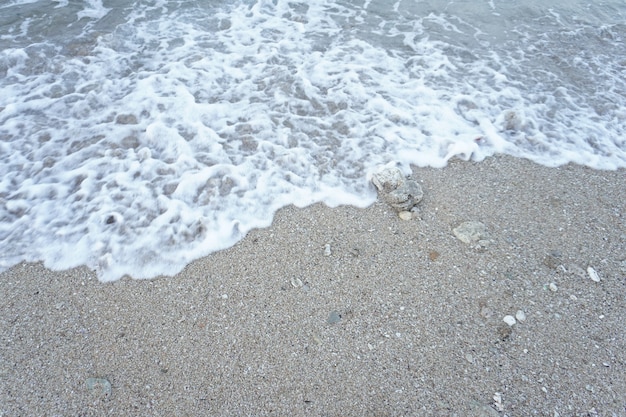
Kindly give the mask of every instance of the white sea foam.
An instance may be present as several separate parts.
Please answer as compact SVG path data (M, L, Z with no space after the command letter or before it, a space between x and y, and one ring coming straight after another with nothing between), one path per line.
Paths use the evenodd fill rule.
M111 9L104 7L101 0L85 0L86 7L77 13L77 16L79 20L86 17L92 19L100 19L107 15ZM55 7L62 7L67 5L67 2L58 5Z
M496 153L506 153L553 166L573 162L600 169L626 167L626 88L624 78L624 24L601 24L545 13L508 27L443 11L421 11L418 3L398 2L391 8L381 1L366 0L361 7L349 2L246 1L225 7L138 1L121 8L92 0L79 7L73 2L55 2L56 18L77 35L63 41L62 31L43 36L35 13L26 21L9 21L0 27L0 160L0 270L22 261L43 260L50 268L63 269L85 264L97 271L101 280L113 280L127 274L139 279L176 273L192 260L234 244L251 229L270 225L275 210L290 204L302 206L321 201L332 206L343 204L366 206L376 198L368 178L382 165L397 164L407 173L410 165L444 167L451 157L480 160ZM512 13L493 0L483 5L486 15ZM13 8L28 2L11 2Z

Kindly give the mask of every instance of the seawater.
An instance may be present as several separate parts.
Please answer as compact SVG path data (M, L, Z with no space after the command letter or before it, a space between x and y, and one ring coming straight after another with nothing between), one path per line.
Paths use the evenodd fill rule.
M590 1L479 0L456 1L308 0L171 1L163 0L3 0L0 6L0 271L23 261L43 261L48 268L65 269L84 264L96 270L101 281L112 281L126 274L138 279L175 274L192 260L237 243L250 229L269 226L276 210L290 204L304 206L317 202L366 206L376 199L369 178L383 166L396 165L408 173L410 165L444 167L450 158L481 160L499 152L553 166L572 162L598 169L626 168L626 6L622 0Z

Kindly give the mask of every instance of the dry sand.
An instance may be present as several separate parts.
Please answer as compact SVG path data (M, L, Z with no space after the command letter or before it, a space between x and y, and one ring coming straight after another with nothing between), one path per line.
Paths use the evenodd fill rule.
M426 190L417 220L403 221L382 202L365 209L316 205L305 209L287 208L279 211L271 228L254 231L235 247L196 261L175 277L143 281L127 279L103 285L86 267L55 273L38 264L20 264L0 275L0 416L430 416L626 416L626 171L606 172L575 166L548 168L510 157L494 157L480 163L454 161L444 169L414 169L414 175ZM452 229L467 219L485 223L491 236L484 248L455 239ZM89 387L88 378L104 378L112 384L110 394ZM523 310L527 319L509 328L502 318ZM590 265L602 279L595 283L586 272ZM324 256L325 245L330 244L331 256Z

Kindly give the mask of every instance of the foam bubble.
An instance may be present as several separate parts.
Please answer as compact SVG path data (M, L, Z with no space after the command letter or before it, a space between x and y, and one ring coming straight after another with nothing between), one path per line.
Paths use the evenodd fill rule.
M33 12L26 26L7 22L0 37L0 270L22 261L42 260L51 268L62 269L85 264L97 271L101 280L113 280L127 274L139 279L174 274L194 259L234 244L251 229L270 225L275 210L290 204L304 206L317 202L366 206L376 199L368 178L381 166L395 163L408 172L409 165L443 167L451 157L479 160L501 152L551 165L574 162L605 170L626 166L626 100L622 57L626 55L624 24L576 20L565 12L541 13L538 5L526 11L504 9L505 5L489 1L475 16L423 9L422 3L367 1L361 6L343 2L244 1L227 6L147 2L131 7L107 7L99 0L82 4L55 2L50 11L77 36L42 32L42 17ZM496 14L539 16L539 23L502 21ZM12 10L27 6L27 1L11 2Z

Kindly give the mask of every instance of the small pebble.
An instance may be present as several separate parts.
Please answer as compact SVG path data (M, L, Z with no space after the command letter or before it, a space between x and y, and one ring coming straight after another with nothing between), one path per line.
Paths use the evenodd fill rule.
M559 289L558 288L556 284L554 283L550 283L549 286L550 291L555 292Z
M515 318L520 322L524 322L526 319L526 315L522 310L518 310L515 315Z
M590 266L587 268L587 272L592 281L596 282L600 282L601 279L600 278L597 272Z
M516 320L515 317L511 316L512 315L508 315L504 317L503 320L507 325L512 326L516 324Z
M296 288L302 287L303 286L303 282L298 278L296 277L292 277L291 280L291 285Z
M341 315L336 311L332 311L329 315L327 322L330 324L334 324L338 323L341 319Z
M402 211L398 213L399 218L402 220L407 221L412 219L412 213L408 211Z
M324 256L330 256L332 252L331 253L331 248L330 244L325 244L324 249Z
M104 378L95 378L91 377L93 378L88 378L85 382L87 389L91 392L95 394L105 396L109 396L112 390L110 382Z

